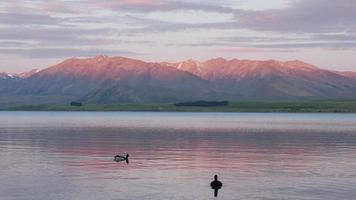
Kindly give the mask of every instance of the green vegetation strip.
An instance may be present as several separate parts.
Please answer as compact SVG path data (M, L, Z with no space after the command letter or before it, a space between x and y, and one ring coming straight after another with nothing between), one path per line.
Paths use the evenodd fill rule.
M182 112L329 112L352 113L356 113L356 100L310 100L308 101L268 101L270 102L262 101L245 101L231 102L226 106L207 107L191 106L182 106L178 107L173 104L83 104L82 106L60 105L28 105L12 107L6 110L15 111L150 111L167 112L171 111Z

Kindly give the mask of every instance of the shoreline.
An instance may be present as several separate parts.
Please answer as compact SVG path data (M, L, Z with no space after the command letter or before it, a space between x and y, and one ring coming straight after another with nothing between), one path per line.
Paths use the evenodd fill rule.
M260 113L356 113L356 100L311 100L307 101L249 101L231 102L225 106L210 106L206 107L202 106L176 106L173 104L83 104L82 106L60 105L25 105L17 106L1 109L0 111L82 111L95 112L97 111L102 112L109 111L144 112L228 112L226 113L232 112L251 113L255 112Z

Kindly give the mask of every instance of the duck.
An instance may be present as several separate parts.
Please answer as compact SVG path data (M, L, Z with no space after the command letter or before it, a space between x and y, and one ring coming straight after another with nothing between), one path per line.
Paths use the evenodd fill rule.
M222 182L218 181L218 177L216 174L214 177L214 181L211 182L210 186L214 189L219 189L223 186Z
M114 157L114 161L118 162L125 161L126 161L127 164L128 162L129 154L126 154L126 156L115 155Z

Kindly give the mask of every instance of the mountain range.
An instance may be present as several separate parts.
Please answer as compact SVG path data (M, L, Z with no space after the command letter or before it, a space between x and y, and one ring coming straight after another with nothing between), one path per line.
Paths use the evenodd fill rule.
M149 62L123 57L96 56L91 58L71 58L51 67L41 70L34 70L19 74L0 73L0 107L28 104L67 104L71 101L78 101L86 103L166 103L196 100L272 100L313 98L311 99L334 98L356 98L356 72L343 72L326 70L297 60L284 62L273 60L267 60L263 61L216 58L201 62L190 60L175 63L161 62Z

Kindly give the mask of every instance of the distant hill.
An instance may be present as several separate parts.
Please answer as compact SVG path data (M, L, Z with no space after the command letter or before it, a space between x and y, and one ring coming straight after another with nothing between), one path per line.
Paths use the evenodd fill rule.
M356 98L356 72L338 72L321 69L315 66L299 61L290 61L284 62L273 60L260 61L235 59L229 60L218 58L202 62L191 60L175 63L158 63L148 62L122 57L97 56L92 58L71 58L56 65L40 71L35 70L17 75L0 73L0 108L9 105L53 103L58 104L66 104L72 101L78 101L86 103L161 103L203 100L275 99L320 98Z
M18 75L5 73L0 73L0 94L3 93L3 95L7 95L9 89L14 87L18 84L17 83L21 81L21 79Z

